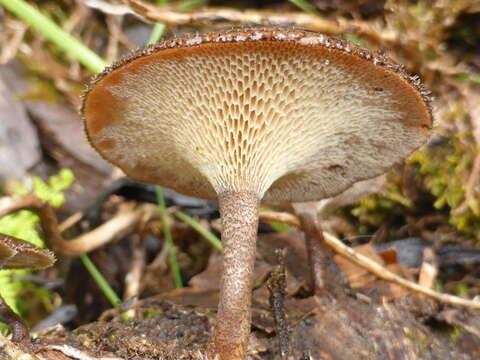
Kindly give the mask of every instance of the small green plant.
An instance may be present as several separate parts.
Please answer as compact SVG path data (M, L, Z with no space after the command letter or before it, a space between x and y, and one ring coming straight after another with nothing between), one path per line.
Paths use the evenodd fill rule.
M42 297L49 297L50 293L28 281L24 281L16 280L14 276L30 273L26 270L0 270L0 295L4 298L6 303L18 314L24 318L28 312L28 304L18 295L27 293ZM17 194L21 195L31 192L54 207L59 207L65 202L64 191L70 187L74 180L74 176L72 171L68 169L62 169L57 175L51 176L46 183L38 177L33 177L31 191L23 186L17 190ZM0 218L0 232L12 236L22 239L43 248L44 244L36 229L39 219L35 213L26 210L22 210L15 213L4 216Z
M164 238L167 244L168 253L169 261L170 268L173 276L176 288L182 288L183 286L180 269L178 265L177 258L175 253L173 241L169 226L168 217L165 201L163 194L163 188L157 185L156 187L157 202L161 217L163 229Z

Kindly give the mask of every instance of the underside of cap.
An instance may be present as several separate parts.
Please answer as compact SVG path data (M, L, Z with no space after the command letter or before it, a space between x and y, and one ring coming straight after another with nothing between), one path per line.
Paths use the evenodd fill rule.
M55 256L51 251L39 248L23 240L10 236L4 234L0 234L0 269L29 269L36 270L46 268L52 266L55 261Z
M132 54L106 70L95 79L85 95L82 109L87 135L91 143L105 158L121 168L127 175L137 180L167 186L185 194L207 198L216 198L216 194L231 191L254 191L266 200L311 201L336 195L355 182L381 174L426 142L432 122L427 93L415 77L409 77L402 68L383 55L374 54L341 40L310 32L256 29L249 31L210 34L166 41Z

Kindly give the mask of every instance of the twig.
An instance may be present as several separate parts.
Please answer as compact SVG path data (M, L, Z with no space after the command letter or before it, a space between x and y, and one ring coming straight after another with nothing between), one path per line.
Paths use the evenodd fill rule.
M128 5L118 4L112 4L106 1L96 0L82 0L85 6L95 9L99 10L104 13L110 15L122 16L129 14L135 15Z
M77 349L69 345L64 344L62 345L48 345L42 348L45 349L49 349L58 351L76 360L124 360L123 358L115 357L98 357L92 356L88 354L84 351Z
M104 57L108 64L114 61L118 58L119 46L119 42L121 31L121 24L123 20L123 17L116 16L110 15L106 15L106 22L109 36L106 51L106 53Z
M11 20L7 18L4 21L3 29L2 30L3 34L1 35L2 39L0 49L0 64L5 64L15 57L18 50L22 44L24 37L28 29L28 25L21 21ZM7 38L9 34L11 37Z
M442 321L444 321L448 324L459 328L465 331L474 335L480 339L480 328L474 325L468 323L468 319L465 317L469 316L463 312L461 313L456 309L446 309L436 315L436 318Z
M182 25L205 26L222 23L240 25L283 26L281 27L292 26L298 27L333 35L339 35L345 33L354 33L358 35L366 36L379 43L391 42L397 40L394 32L380 31L372 28L371 24L365 22L348 20L340 18L335 22L324 19L316 15L310 14L303 12L288 12L276 13L271 11L255 10L239 10L224 8L206 7L187 12L181 12L169 6L156 6L140 0L125 0L134 14L139 15L151 21L155 21L162 22L169 25ZM101 7L97 5L102 1L95 1L97 8Z
M480 302L465 299L452 295L440 293L424 287L400 277L367 257L358 253L353 249L347 246L331 234L323 232L326 243L334 249L337 253L372 273L381 279L392 282L424 295L426 295L439 301L445 303L452 305L460 306L468 308L480 310Z
M259 216L259 220L263 222L280 222L297 227L298 227L302 226L297 216L285 212L265 211L260 211Z
M161 272L166 270L168 266L167 264L168 254L168 247L166 242L164 242L161 251L157 253L157 254L152 262L148 265L148 269L151 270L157 270Z
M30 210L38 214L42 228L45 234L45 239L47 246L55 252L58 256L63 257L79 256L106 244L111 241L121 238L132 231L144 216L151 218L155 216L155 211L150 207L142 207L138 209L131 209L118 214L108 221L95 229L72 240L66 240L61 236L57 219L53 210L49 204L32 195L26 195L24 196L0 199L0 216L23 209Z
M367 270L383 280L390 281L414 291L430 297L444 303L474 309L480 309L480 302L464 299L453 295L441 293L424 287L403 278L393 273L367 257L357 253L355 250L347 246L334 236L326 232L323 232L325 243L336 251L340 255L350 260L359 266ZM283 217L283 215L275 219L277 220ZM287 222L293 225L293 221Z
M124 299L129 299L138 297L140 292L140 285L142 277L143 276L146 263L146 255L144 243L142 235L135 235L134 239L131 243L132 258L130 268L128 272L125 277L125 284ZM135 314L135 310L131 310L127 312L128 317L133 317Z
M91 15L92 10L85 5L80 2L75 2L74 9L70 11L70 15L67 20L63 23L62 28L65 32L70 33L74 30L80 25L81 29L77 29L77 33L81 33L86 22L86 21Z
M59 225L59 232L62 233L77 224L83 217L83 213L81 212L77 212L70 216L61 223Z

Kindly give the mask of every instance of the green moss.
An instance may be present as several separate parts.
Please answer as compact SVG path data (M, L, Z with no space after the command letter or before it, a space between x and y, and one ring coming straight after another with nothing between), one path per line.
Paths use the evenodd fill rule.
M62 206L65 201L64 192L70 187L74 180L74 176L73 172L69 169L63 169L56 175L54 175L49 178L48 183L45 182L38 177L33 177L32 180L33 193L41 199L48 202L51 206L56 207ZM24 194L28 192L24 189L20 189L19 192Z
M454 290L457 295L461 297L468 298L470 297L469 291L467 286L464 284L460 284L456 286Z
M452 340L454 341L459 340L462 335L462 331L457 327L453 327L449 332L449 334Z
M430 147L426 147L414 154L411 161L419 165L419 174L423 177L423 181L426 187L435 197L434 207L438 209L449 210L449 222L459 230L470 236L474 236L478 240L480 240L480 207L478 199L473 198L467 201L466 211L458 214L453 211L465 202L465 185L470 175L474 159L478 152L474 141L469 133L458 133L451 136L445 141L438 145Z
M158 310L150 310L142 312L142 314L144 319L149 319L157 316L162 314L162 311Z
M383 224L391 222L395 217L403 217L406 211L413 207L413 202L406 196L402 193L402 189L400 185L401 181L401 177L395 173L391 173L385 187L385 191L381 194L374 194L361 200L350 209L350 214L359 219L359 232L362 234L370 233L370 227L377 228Z

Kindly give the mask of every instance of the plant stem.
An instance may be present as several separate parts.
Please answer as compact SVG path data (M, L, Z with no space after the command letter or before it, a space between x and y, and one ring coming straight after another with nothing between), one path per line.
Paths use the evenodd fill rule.
M306 0L289 0L289 1L297 6L305 12L315 15L320 15L320 14L315 7Z
M164 23L160 22L156 22L151 32L148 40L147 41L147 45L153 44L159 41L163 36L166 29L166 25ZM162 6L168 4L168 0L157 0L155 5Z
M188 0L186 1L185 1L177 8L181 11L189 11L194 9L203 5L208 1L204 0Z
M106 62L87 47L79 40L63 30L49 18L23 0L0 0L0 5L4 7L13 13L19 18L23 20L48 39L65 51L68 55L73 57L90 70L94 72L100 72L107 66Z
M153 44L159 41L163 36L167 26L161 22L156 22L151 32L148 40L147 45ZM178 8L181 11L186 11L191 10L202 5L207 1L203 0L190 0L180 5ZM167 4L169 0L157 0L155 5L162 6Z
M103 276L96 267L87 255L81 255L80 258L85 267L104 294L109 300L113 307L117 307L121 303L121 299L119 298Z
M203 237L208 241L209 241L211 245L220 251L223 251L223 246L220 240L212 233L199 224L199 223L189 216L181 211L177 210L173 214L179 219L189 225Z
M176 288L182 288L183 286L181 275L177 260L174 249L174 246L169 226L168 220L168 216L165 204L163 193L163 188L157 185L156 188L157 201L160 213L163 226L164 238L167 244L167 248L168 252L170 268L173 276Z
M164 23L158 22L156 22L150 34L150 36L147 42L147 45L153 44L159 41L162 37L166 28L166 26Z

